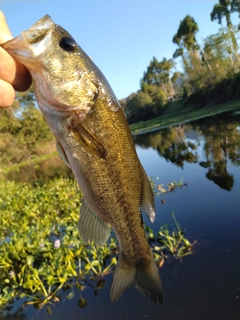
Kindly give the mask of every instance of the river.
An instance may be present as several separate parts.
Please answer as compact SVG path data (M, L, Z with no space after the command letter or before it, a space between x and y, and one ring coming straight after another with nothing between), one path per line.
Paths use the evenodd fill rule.
M38 310L33 307L23 308L16 302L14 307L3 320L45 320L49 319L68 320L82 319L87 320L95 320L99 319L110 320L205 320L238 320L240 315L240 116L224 113L220 115L140 135L134 136L137 152L148 175L155 181L156 185L163 185L166 189L169 182L183 180L183 186L165 194L156 196L157 217L152 227L156 232L165 222L168 226L173 227L172 211L184 232L190 241L197 241L194 253L182 259L167 259L160 271L165 292L165 302L162 307L155 305L134 288L129 288L115 304L109 303L109 292L112 279L112 275L106 276L106 285L96 296L91 288L84 291L84 296L88 302L86 308L79 308L78 302L80 297L78 291L73 299L62 301L51 308L52 314L48 314L45 308ZM144 216L144 220L149 226L149 222Z

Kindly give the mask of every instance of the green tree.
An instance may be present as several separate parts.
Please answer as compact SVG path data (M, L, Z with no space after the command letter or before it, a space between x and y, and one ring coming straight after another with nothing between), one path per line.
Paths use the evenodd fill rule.
M150 96L152 100L152 105L151 103L152 108L152 112L153 116L155 116L159 115L160 111L160 110L167 102L168 98L165 92L162 88L155 85L147 85L144 81L142 84L142 91L146 93Z
M229 54L226 45L226 35L222 33L217 33L219 34L208 36L204 41L204 46L203 50L207 58L210 62L216 79L220 80L227 76L229 72L229 67L231 67L231 65L229 65Z
M226 34L227 35L226 40L226 46L228 47L229 59L230 59L234 74L235 72L236 74L236 65L235 61L239 61L237 53L238 47L236 39L233 30L232 22L230 17L231 13L238 9L238 6L236 2L232 3L234 1L230 0L219 0L219 3L215 4L212 11L210 15L211 19L211 21L213 21L217 20L220 25L221 25L223 35L225 33L224 30L222 22L223 18L225 18L228 31Z
M150 119L152 116L151 105L152 107L152 99L148 94L141 91L140 91L135 95L131 98L131 99L127 101L126 108L126 112L129 123L133 123L136 122Z
M179 78L182 78L183 74L181 72L177 71L173 74L173 75L171 79L172 83L174 83L175 84Z
M32 89L25 93L18 93L12 107L7 109L0 110L0 179L18 179L22 181L26 181L32 178L36 178L44 175L53 176L60 167L62 176L65 170L58 156L57 156L46 164L50 157L54 157L53 148L55 145L55 140L34 100L33 90ZM52 170L54 165L56 171ZM37 172L40 165L41 169Z
M174 60L175 59L179 57L181 57L183 61L184 66L187 71L188 67L188 64L186 59L184 55L184 49L181 47L177 49L176 50L173 55Z
M177 33L175 34L172 41L181 47L185 47L188 51L195 51L197 47L199 47L195 37L197 32L199 31L198 25L193 18L189 15L187 15L180 23Z
M41 141L42 142L52 139L52 134L51 134L46 122L45 122L41 113L36 107L30 104L30 105L25 106L23 111L22 112L20 120L21 127L18 133L19 137L23 139L24 143L26 144L29 149L34 148L35 150L37 142Z
M219 3L215 4L212 11L210 15L211 19L211 21L215 21L216 19L221 26L223 30L223 26L222 22L223 18L226 18L227 26L229 28L233 27L232 26L232 24L230 16L230 10L228 9L228 5L230 5L231 0L222 0L224 1L219 0Z
M238 0L232 0L230 5L231 7L231 9L230 9L232 13L237 12L239 15L239 19L240 17L240 1ZM240 29L240 23L238 26L238 29Z
M192 16L188 15L180 22L180 24L177 32L174 36L172 41L179 46L179 50L174 53L173 57L175 58L179 56L183 57L183 61L185 68L185 72L191 73L191 77L196 79L200 77L203 70L202 61L210 72L213 72L210 65L205 57L204 52L202 52L201 48L196 39L196 34L199 30L198 25ZM184 58L184 53L183 51L184 47L187 51L188 55L188 59Z
M224 6L218 3L216 4L215 4L211 13L210 12L211 21L213 21L217 20L223 30L223 26L222 21L223 19L227 14L228 18L228 23L230 26L231 22L230 20L229 22L230 17L230 13L228 13L228 9Z
M164 57L162 61L158 61L154 56L152 60L151 60L146 72L144 72L144 75L142 80L141 81L141 90L146 92L146 86L144 90L144 85L153 86L161 87L163 91L164 91L166 96L170 96L174 95L174 89L170 78L171 70L175 65L174 61L172 59L168 60Z

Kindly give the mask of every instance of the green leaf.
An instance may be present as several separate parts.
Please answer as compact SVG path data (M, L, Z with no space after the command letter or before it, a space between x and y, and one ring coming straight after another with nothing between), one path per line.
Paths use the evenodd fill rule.
M26 258L27 265L29 265L29 266L33 264L34 260L34 256L30 255L29 254Z
M93 260L91 263L92 266L95 267L100 265L98 264L100 264L98 260Z

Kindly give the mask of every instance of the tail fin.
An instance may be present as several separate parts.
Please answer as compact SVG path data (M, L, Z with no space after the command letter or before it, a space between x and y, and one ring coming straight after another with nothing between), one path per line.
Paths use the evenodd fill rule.
M123 292L128 288L134 284L138 290L148 297L157 304L163 304L163 290L161 281L157 267L153 255L150 265L142 267L138 264L137 266L133 265L129 265L123 260L125 259L120 257L113 276L113 282L111 287L110 296L110 301L114 302L119 299Z

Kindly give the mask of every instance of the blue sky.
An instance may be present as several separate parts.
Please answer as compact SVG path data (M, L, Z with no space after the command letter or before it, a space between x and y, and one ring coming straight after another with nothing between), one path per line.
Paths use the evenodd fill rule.
M177 47L172 42L173 35L177 32L180 21L188 14L192 16L199 25L199 31L196 37L201 45L205 37L218 31L219 23L210 21L210 13L217 0L0 0L0 9L4 12L13 35L17 36L22 30L27 29L45 14L49 14L55 22L65 28L73 36L83 49L94 61L105 75L119 99L126 97L133 92L139 90L139 84L144 72L153 56L160 60L164 57L170 59ZM235 13L232 18L234 24L238 24L238 17Z

